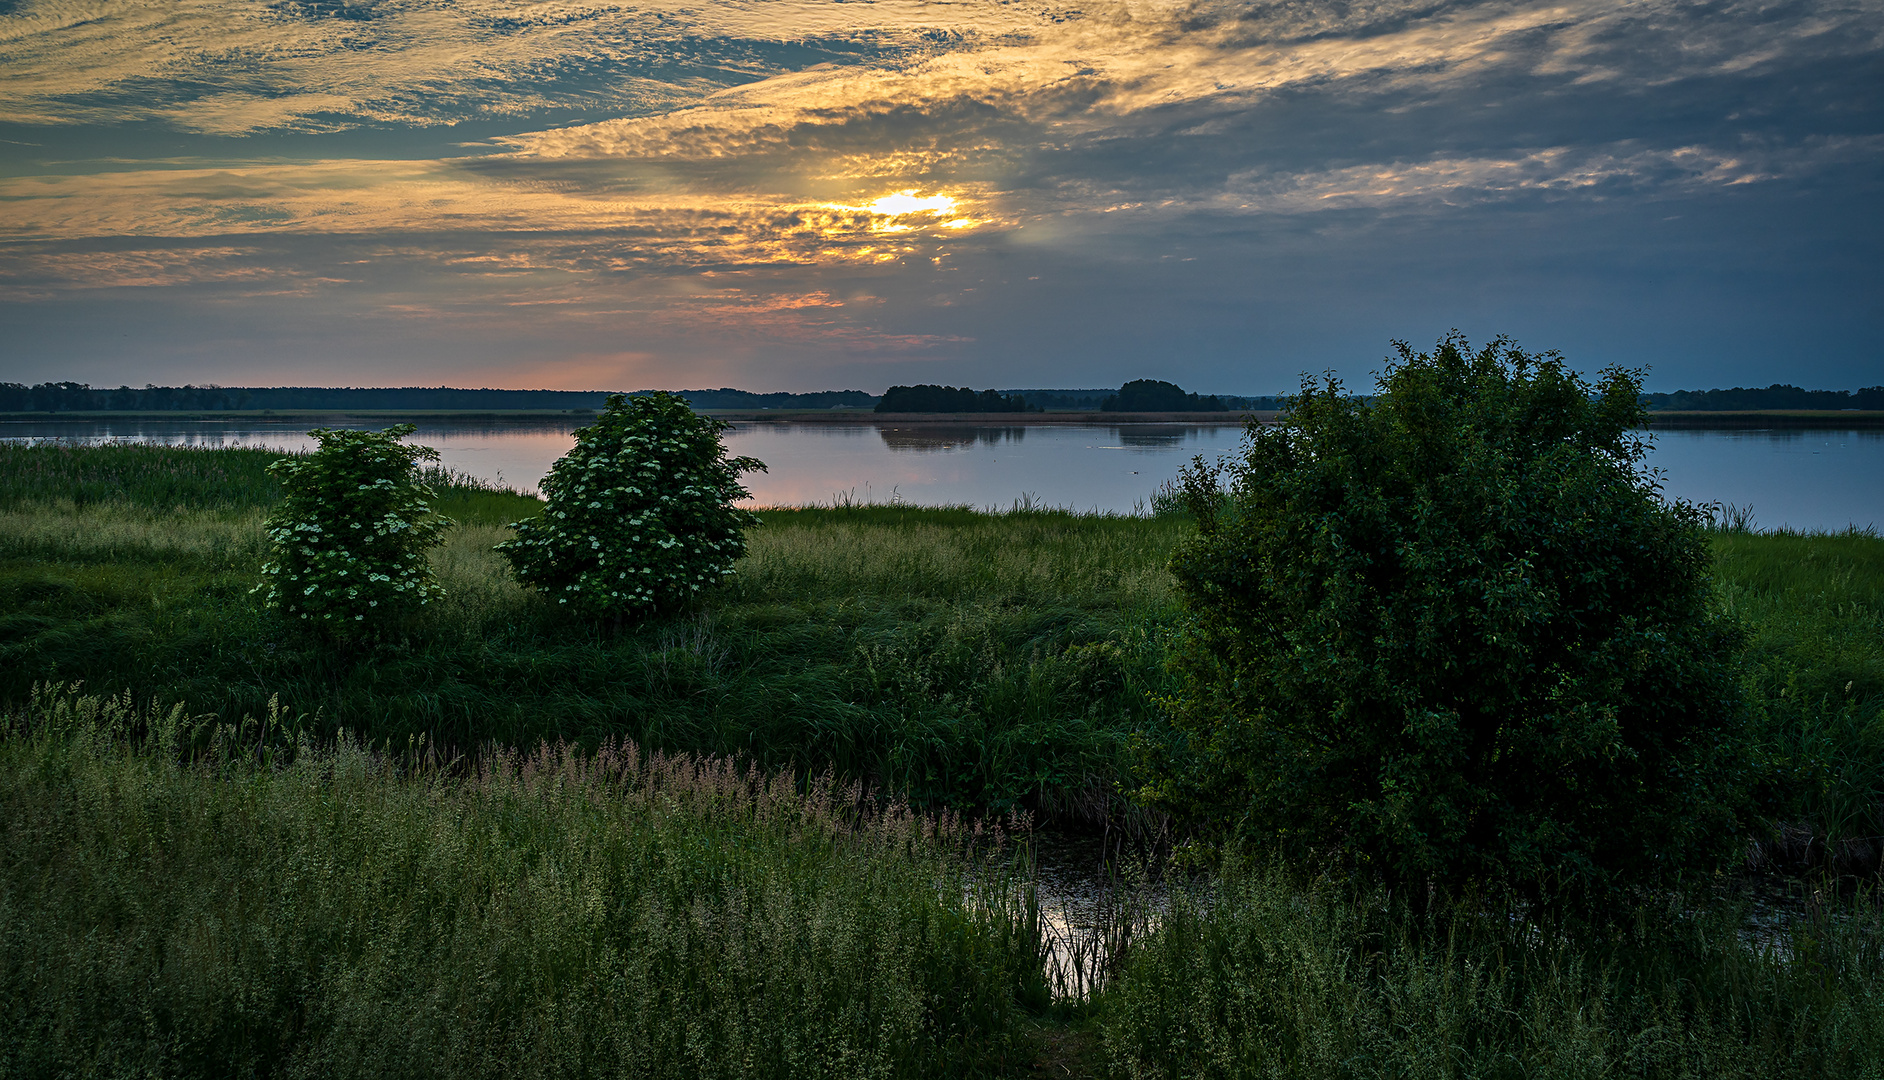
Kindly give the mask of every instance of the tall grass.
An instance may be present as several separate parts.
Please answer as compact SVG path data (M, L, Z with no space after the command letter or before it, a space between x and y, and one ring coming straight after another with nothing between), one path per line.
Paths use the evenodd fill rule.
M468 773L422 753L388 757L345 738L330 744L282 741L277 724L195 726L180 712L138 714L127 701L44 694L5 718L0 760L0 1075L324 1076L945 1076L995 1069L1014 1056L1021 1006L1045 1000L1030 911L995 839L954 822L858 801L855 790L762 774L716 759L647 755L624 743L588 755L561 746L486 754Z
M97 503L129 503L150 508L234 509L267 507L280 498L280 485L264 471L281 453L260 448L176 448L124 443L90 446L0 443L0 508L23 503L63 502L81 506Z
M788 602L803 598L810 591L834 597L870 597L892 601L939 600L1013 606L1042 603L1156 614L1171 604L1173 594L1164 563L1184 527L1179 523L1045 510L992 514L965 509L865 506L849 509L804 509L763 511L764 526L749 534L749 556L739 565L735 596L746 602Z
M1411 898L1321 882L1304 884L1247 863L1175 898L1156 930L1139 943L1102 1004L1105 1047L1117 1075L1135 1078L1546 1078L1862 1078L1884 1074L1884 916L1870 898L1825 908L1772 937L1749 936L1736 906L1703 898L1693 905L1669 897L1595 927L1540 922L1521 913L1465 907L1423 913Z
M1863 530L1837 534L1763 533L1727 528L1714 534L1714 550L1721 600L1752 632L1745 668L1748 691L1779 772L1776 812L1790 822L1786 832L1768 852L1793 864L1828 864L1846 870L1874 870L1884 855L1884 539Z

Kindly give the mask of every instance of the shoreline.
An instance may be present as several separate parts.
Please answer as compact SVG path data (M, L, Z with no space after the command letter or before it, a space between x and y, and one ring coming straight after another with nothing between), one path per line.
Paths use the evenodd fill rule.
M783 423L825 425L885 424L935 424L988 426L1105 425L1124 423L1170 423L1213 426L1244 426L1252 417L1259 422L1273 421L1280 413L1271 411L1133 413L1086 411L1030 413L877 413L868 409L769 410L695 410L703 415L735 423ZM345 420L509 423L586 422L598 415L595 410L258 410L180 411L65 411L54 413L0 413L0 423L307 421L335 422Z
M1714 430L1803 429L1861 429L1884 428L1884 410L1749 410L1745 411L1670 411L1649 413L1648 428Z
M697 410L704 415L734 423L771 423L825 426L878 425L934 425L991 427L1074 425L1172 424L1214 427L1241 427L1250 422L1273 423L1281 414L1277 411L1184 412L1133 412L1067 411L1028 413L877 413L871 410L845 408L820 410ZM173 423L254 422L334 423L351 421L508 424L585 423L596 415L595 410L356 410L94 411L0 413L0 423L169 422ZM1884 410L1751 410L1747 411L1670 411L1649 413L1645 427L1653 429L1726 430L1793 429L1884 429Z

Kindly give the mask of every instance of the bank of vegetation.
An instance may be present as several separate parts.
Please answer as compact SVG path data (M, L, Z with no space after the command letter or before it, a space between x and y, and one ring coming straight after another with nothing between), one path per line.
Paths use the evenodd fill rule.
M523 390L437 387L227 387L215 385L93 387L88 384L67 381L28 385L0 381L0 413L139 412L439 412L479 413L521 411L591 412L603 407L610 391ZM758 393L725 387L680 392L691 405L701 410L828 409L868 409L878 398L859 390Z
M971 388L928 384L890 386L875 404L874 411L880 413L1020 413L1040 410L1018 395L1004 394L992 389L977 392Z
M1182 690L1168 659L1183 625L1168 562L1197 525L1181 512L1139 517L851 505L762 512L733 580L706 602L619 627L578 618L514 581L493 547L538 501L435 473L451 528L430 561L444 595L385 636L341 643L294 631L252 593L268 551L262 521L282 497L263 451L0 446L0 977L5 1075L146 1074L988 1075L1251 1076L1872 1076L1884 1069L1884 939L1873 892L1884 830L1884 542L1875 536L1710 531L1713 596L1748 633L1737 676L1748 707L1753 794L1774 830L1748 832L1727 872L1620 898L1596 914L1318 873L1255 841L1162 882L1163 915L1118 915L1097 994L1055 1002L1045 975L1039 907L996 824L1015 811L1059 828L1150 827L1119 795L1145 738L1177 739L1163 702Z
M1643 399L1648 408L1659 411L1710 411L1745 412L1778 410L1793 411L1884 411L1884 385L1867 387L1855 391L1829 390L1809 390L1788 384L1773 384L1767 387L1696 390L1644 394Z

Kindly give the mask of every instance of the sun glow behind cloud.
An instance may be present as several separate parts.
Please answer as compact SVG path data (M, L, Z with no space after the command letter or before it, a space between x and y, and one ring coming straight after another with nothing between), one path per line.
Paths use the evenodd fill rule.
M914 188L875 199L864 207L875 214L896 217L915 215L932 216L952 213L958 200L945 195L920 196Z

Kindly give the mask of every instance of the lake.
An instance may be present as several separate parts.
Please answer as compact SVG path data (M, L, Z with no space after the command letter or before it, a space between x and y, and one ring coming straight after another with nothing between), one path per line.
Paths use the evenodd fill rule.
M1160 424L1074 425L751 422L738 424L727 434L729 452L765 460L770 471L746 477L754 506L807 505L840 501L1009 508L1019 503L1124 514L1144 509L1154 491L1194 455L1210 458L1235 450L1243 433L1236 425ZM1660 472L1667 497L1752 507L1756 527L1813 530L1884 527L1884 430L1780 429L1715 431L1656 431L1648 465ZM551 463L573 444L574 421L523 423L423 422L414 440L437 448L446 467L478 477L532 491ZM173 445L308 448L305 423L249 420L0 421L0 440L95 443L118 440Z

